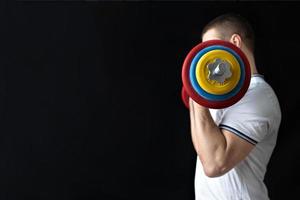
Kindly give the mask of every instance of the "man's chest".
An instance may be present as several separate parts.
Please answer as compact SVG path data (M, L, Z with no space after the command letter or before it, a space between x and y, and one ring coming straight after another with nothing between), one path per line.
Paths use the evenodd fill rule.
M217 125L219 125L220 124L222 120L223 110L221 109L209 109L210 112L213 119L216 124Z

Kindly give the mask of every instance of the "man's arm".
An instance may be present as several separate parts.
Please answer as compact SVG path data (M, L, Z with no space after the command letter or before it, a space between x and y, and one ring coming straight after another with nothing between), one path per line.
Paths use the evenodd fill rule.
M217 126L212 118L210 113L208 109L200 105L195 102L190 98L189 103L190 112L191 128L192 140L196 151L200 159L204 169L205 174L210 177L215 177L220 176L224 174L230 170L247 156L254 147L254 145L237 136L229 131L221 129Z

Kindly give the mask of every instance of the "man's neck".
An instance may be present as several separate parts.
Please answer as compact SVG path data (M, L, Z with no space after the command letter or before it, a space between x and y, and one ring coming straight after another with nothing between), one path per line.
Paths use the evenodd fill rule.
M252 53L247 50L249 49L245 50L244 51L248 59L251 69L251 74L257 74L258 72L256 66L254 57Z

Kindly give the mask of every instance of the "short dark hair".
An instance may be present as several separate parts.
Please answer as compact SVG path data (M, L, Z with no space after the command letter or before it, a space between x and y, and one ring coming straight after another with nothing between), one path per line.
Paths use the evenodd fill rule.
M210 29L215 28L220 35L221 39L226 40L234 34L236 34L240 35L243 41L246 45L250 51L254 52L254 46L255 40L254 31L252 27L248 21L245 18L238 14L232 13L229 13L218 16L211 21L203 28L202 32L202 36Z

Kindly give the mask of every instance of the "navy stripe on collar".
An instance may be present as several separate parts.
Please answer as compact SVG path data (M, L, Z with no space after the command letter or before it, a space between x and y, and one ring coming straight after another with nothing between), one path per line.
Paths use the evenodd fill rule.
M252 77L260 77L264 79L264 75L257 73L255 73L250 76Z

